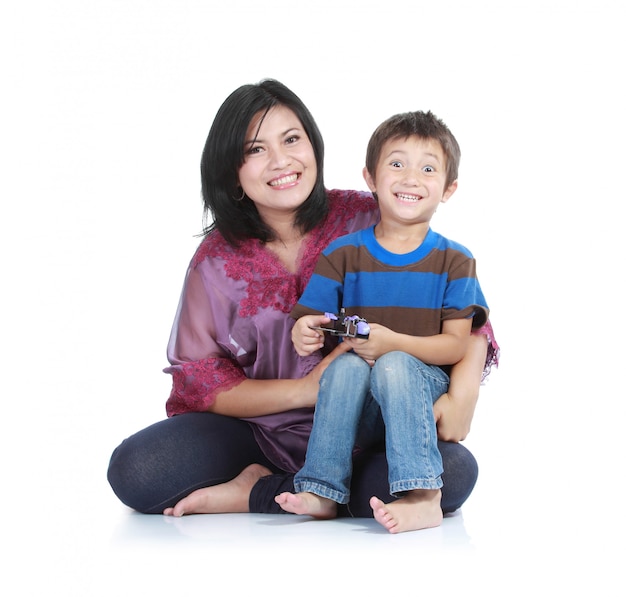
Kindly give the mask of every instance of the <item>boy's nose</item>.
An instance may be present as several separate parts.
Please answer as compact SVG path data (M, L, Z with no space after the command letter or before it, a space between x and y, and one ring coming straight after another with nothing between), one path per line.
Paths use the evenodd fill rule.
M419 169L417 170L412 168L408 168L403 171L404 177L404 182L416 185L420 183Z

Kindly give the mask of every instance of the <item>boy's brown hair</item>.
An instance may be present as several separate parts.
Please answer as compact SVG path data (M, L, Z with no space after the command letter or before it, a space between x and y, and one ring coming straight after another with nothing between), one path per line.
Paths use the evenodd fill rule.
M369 141L366 154L366 167L369 173L374 177L382 148L387 141L400 138L407 138L411 136L416 136L422 139L431 139L439 142L444 152L446 163L446 188L457 179L461 153L458 143L446 124L431 112L415 111L397 114L389 118L379 125L372 135Z

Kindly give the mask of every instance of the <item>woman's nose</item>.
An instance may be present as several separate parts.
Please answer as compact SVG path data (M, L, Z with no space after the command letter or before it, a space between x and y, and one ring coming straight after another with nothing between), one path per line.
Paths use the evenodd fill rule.
M290 157L288 153L283 147L272 150L271 155L271 163L273 167L280 168L284 167L290 163Z

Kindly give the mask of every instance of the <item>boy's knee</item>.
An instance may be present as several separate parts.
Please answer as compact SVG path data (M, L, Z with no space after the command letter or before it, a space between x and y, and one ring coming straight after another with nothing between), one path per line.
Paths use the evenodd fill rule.
M414 363L417 359L405 352L399 351L392 351L382 355L376 362L374 367L379 368L399 367L403 368L410 364Z
M370 366L360 357L353 353L345 353L330 363L320 379L320 388L336 387L338 384L343 386L348 382L355 388L361 384L363 384L369 387L370 373L371 373Z
M346 370L358 372L359 370L369 372L370 368L366 361L356 354L357 353L349 352L341 355L330 364L327 370L334 369Z

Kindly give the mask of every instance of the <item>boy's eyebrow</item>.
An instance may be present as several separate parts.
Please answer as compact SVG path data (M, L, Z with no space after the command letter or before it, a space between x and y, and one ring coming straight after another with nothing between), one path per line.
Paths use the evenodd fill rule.
M407 154L407 150L393 149L387 153L385 157L388 158L394 155L395 154L401 155L405 155Z
M386 157L387 160L395 154L405 155L410 152L408 152L405 150L394 149L388 153ZM437 161L441 161L440 156L436 154L429 152L425 152L424 155L433 158Z
M428 152L425 152L425 155L429 156L433 158L437 161L440 161L440 157L439 155Z

